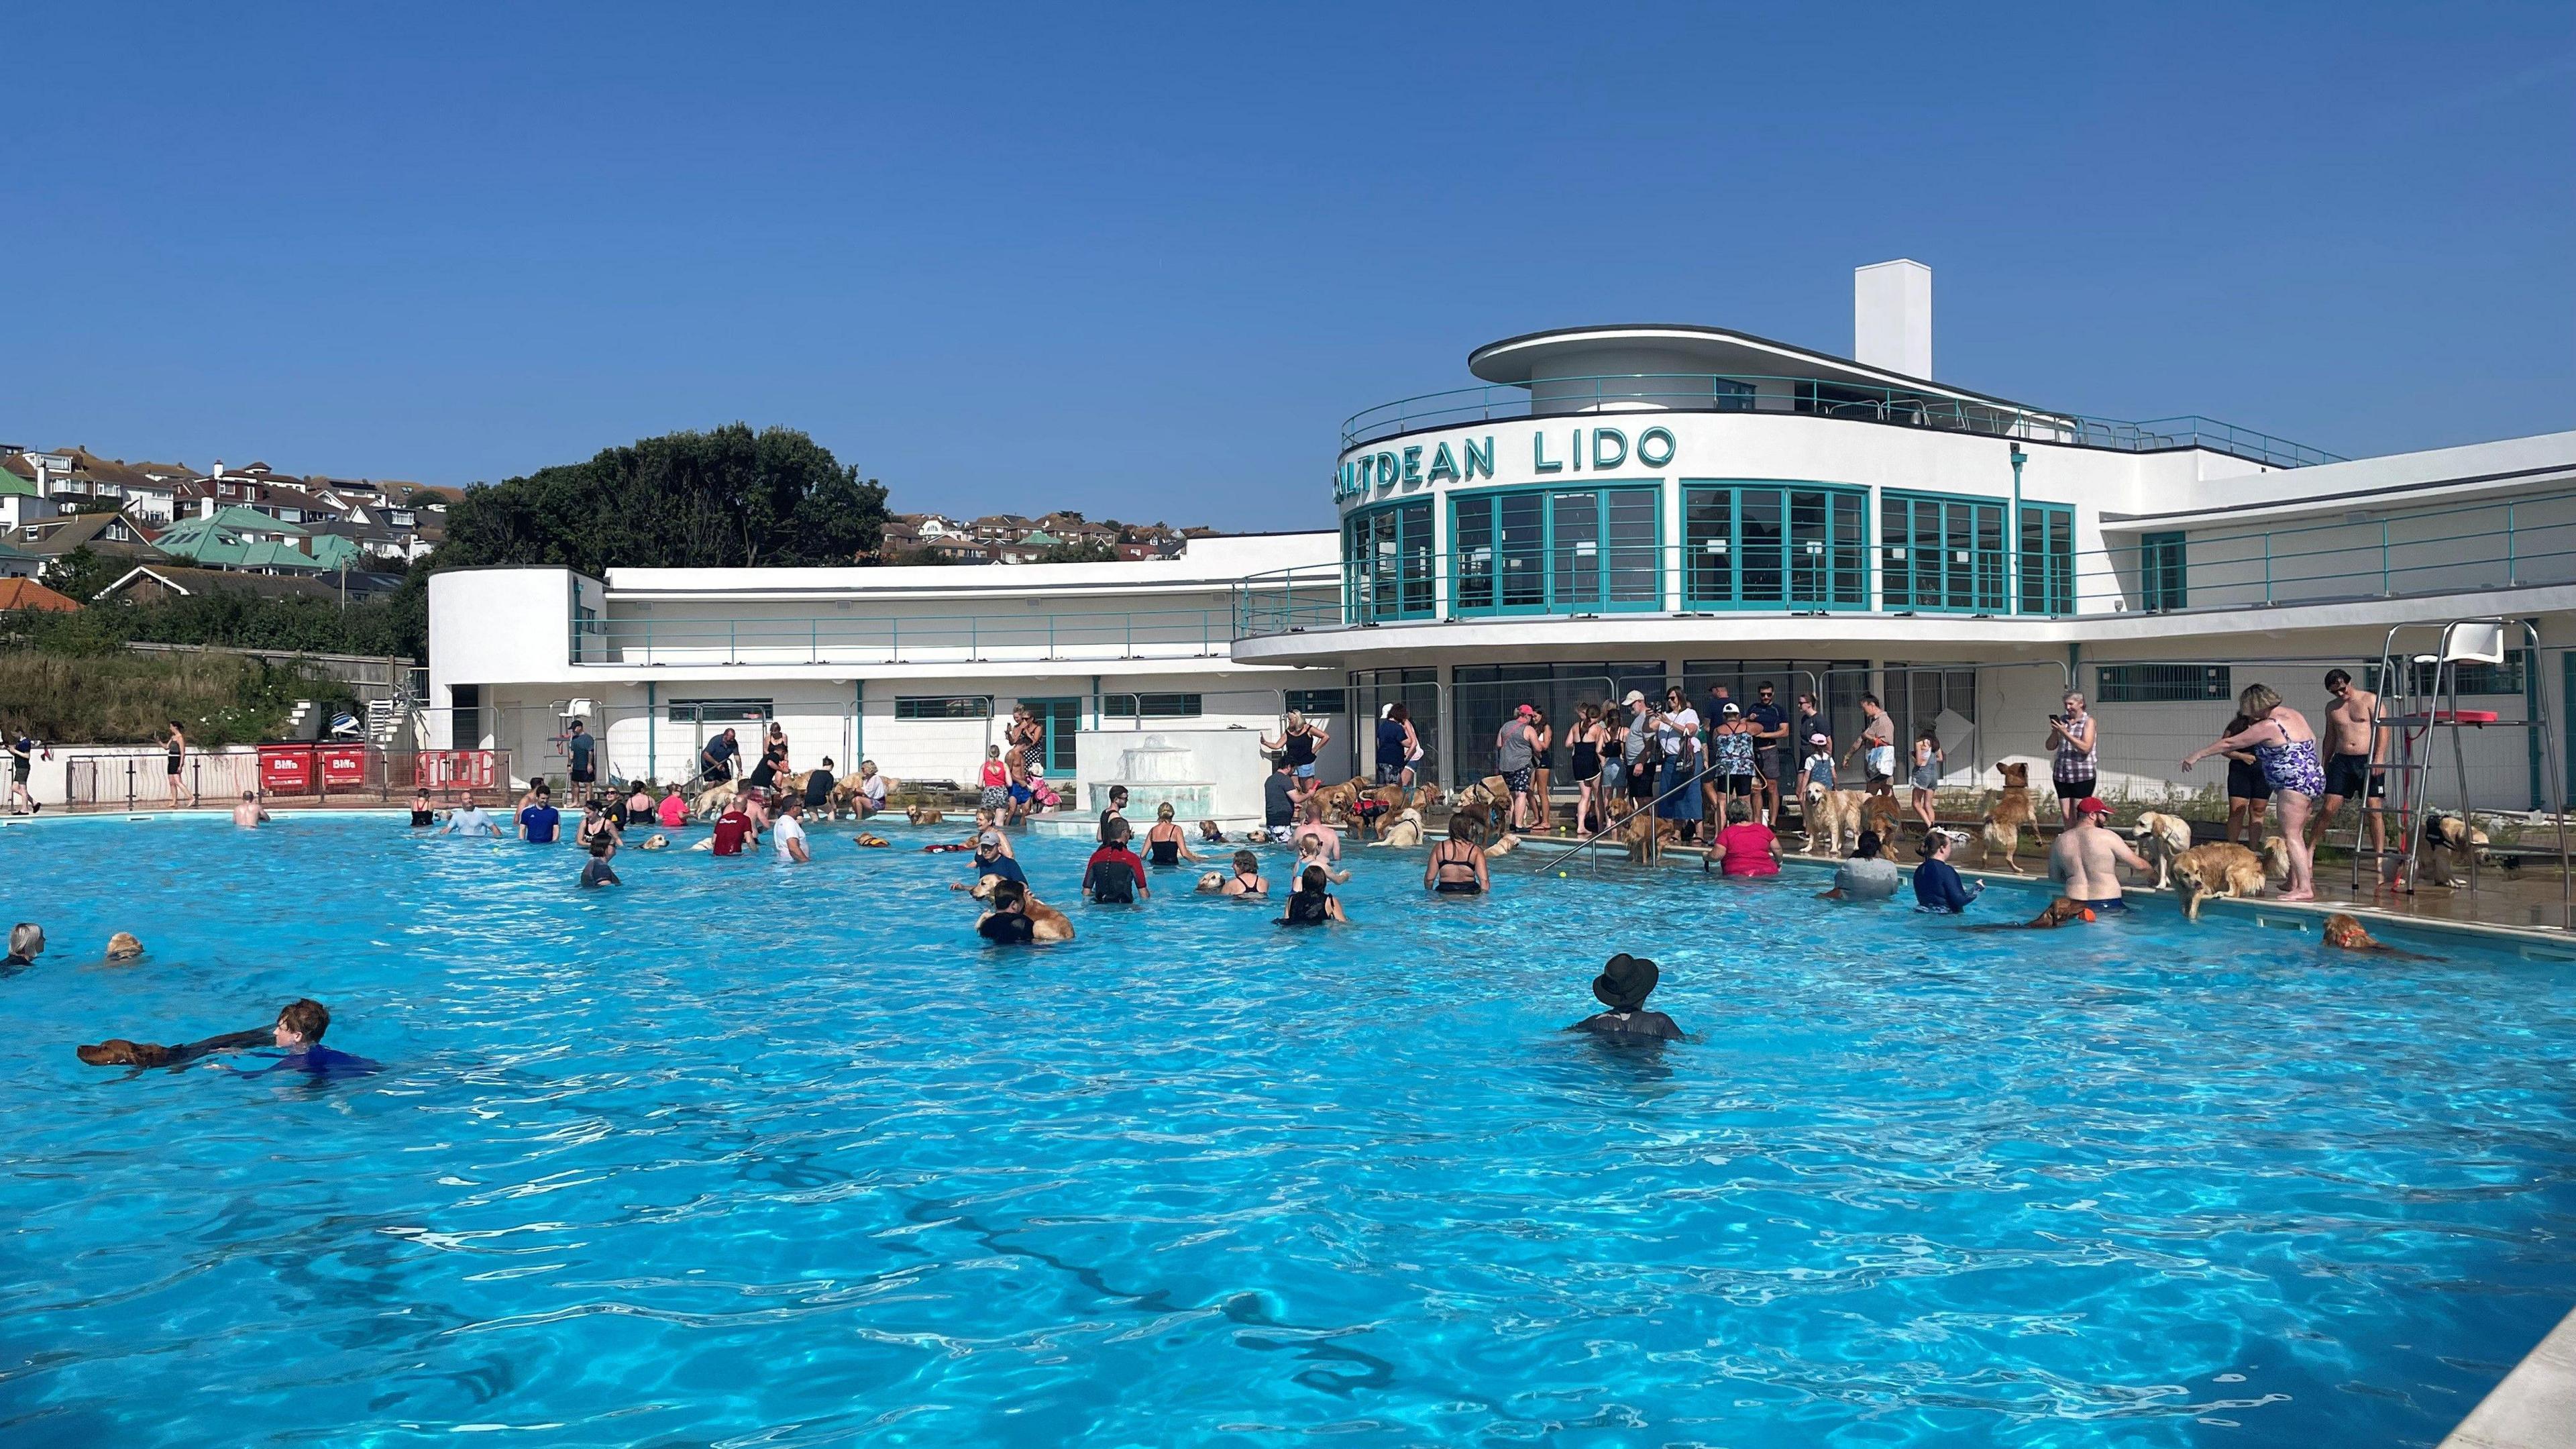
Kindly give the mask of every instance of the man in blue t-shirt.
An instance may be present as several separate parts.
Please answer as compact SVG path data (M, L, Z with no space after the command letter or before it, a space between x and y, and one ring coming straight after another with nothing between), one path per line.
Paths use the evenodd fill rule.
M596 781L595 755L597 740L589 734L581 721L573 720L565 744L569 766L569 780L576 785L590 784ZM578 799L583 792L575 790L572 794Z
M1026 884L1025 872L1012 857L1002 852L1002 838L999 832L988 830L981 833L969 862L970 880L954 889L968 889L986 875Z
M560 816L556 808L552 806L549 789L540 786L533 802L518 813L519 837L529 843L553 843L556 839Z

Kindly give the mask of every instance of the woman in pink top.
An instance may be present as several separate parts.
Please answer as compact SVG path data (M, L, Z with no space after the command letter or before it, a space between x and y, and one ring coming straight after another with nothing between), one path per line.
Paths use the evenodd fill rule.
M688 802L679 788L675 786L663 797L654 814L659 823L666 827L676 828L686 823L688 816Z
M1717 836L1717 844L1723 851L1723 873L1730 877L1774 877L1780 873L1778 839L1770 828L1753 821L1749 803L1740 797L1729 801L1726 812L1729 823Z

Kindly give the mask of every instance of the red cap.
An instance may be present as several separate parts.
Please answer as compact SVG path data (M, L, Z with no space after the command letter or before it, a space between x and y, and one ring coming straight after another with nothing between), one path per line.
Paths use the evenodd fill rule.
M2078 814L2107 816L2113 813L2111 807L2097 796L2087 796L2077 803Z

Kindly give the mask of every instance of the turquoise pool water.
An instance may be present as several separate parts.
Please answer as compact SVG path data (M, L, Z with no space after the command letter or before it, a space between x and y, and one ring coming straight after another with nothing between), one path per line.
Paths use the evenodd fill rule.
M289 821L252 836L202 822L0 828L8 915L49 925L55 953L0 988L20 1049L0 1085L0 1444L452 1445L467 1430L543 1445L2309 1445L2432 1442L2576 1299L2576 971L2497 953L2412 965L2325 956L2303 935L2153 916L2074 933L1971 936L1898 909L1847 909L1687 875L1505 880L1489 901L1423 898L1418 855L1359 850L1348 928L1289 936L1256 909L1173 891L1133 910L1076 910L1084 939L1042 951L981 948L950 882L962 858L854 849L836 829L813 867L627 852L622 891L578 894L570 850L426 841L378 818ZM261 1023L298 993L333 1006L332 1044L387 1062L380 1077L321 1086L80 1066L70 1046L107 1035L172 1040ZM1564 1037L1602 955L1625 947L1664 963L1662 1005L1700 1039L1648 1057ZM1021 842L1042 894L1070 899L1076 846ZM152 947L140 965L98 964L120 927Z

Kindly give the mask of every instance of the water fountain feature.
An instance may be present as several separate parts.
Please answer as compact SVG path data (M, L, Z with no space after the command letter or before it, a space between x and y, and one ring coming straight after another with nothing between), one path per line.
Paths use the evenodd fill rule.
M1197 762L1195 749L1161 734L1145 734L1135 745L1121 750L1115 779L1083 781L1088 808L1095 813L1108 808L1110 788L1125 785L1129 796L1125 814L1132 820L1152 821L1159 805L1168 801L1183 821L1211 816L1214 782L1196 778Z

